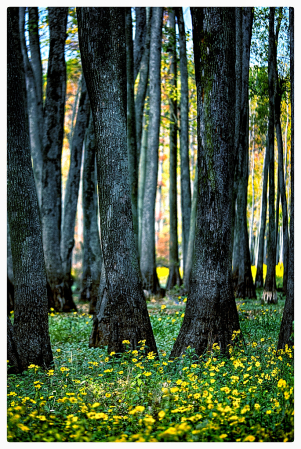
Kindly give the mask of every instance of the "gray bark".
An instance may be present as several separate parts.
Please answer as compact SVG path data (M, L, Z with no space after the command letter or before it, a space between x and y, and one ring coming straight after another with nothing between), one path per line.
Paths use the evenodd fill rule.
M133 73L134 77L134 81L135 81L139 72L141 66L142 56L144 52L145 48L146 32L147 28L146 7L135 7L136 18L135 29L134 52L134 63L133 67L134 71Z
M276 241L275 218L275 192L274 169L274 132L275 92L275 84L274 73L276 61L274 27L274 20L275 8L270 8L269 27L269 44L268 71L269 93L269 112L268 135L269 165L269 221L268 244L267 252L268 250L267 272L263 294L262 301L266 303L277 303L276 280L275 270L276 260Z
M186 350L189 345L193 348L198 356L211 349L214 343L218 344L222 353L226 353L234 330L239 330L239 323L232 285L231 248L232 204L234 175L233 170L233 152L235 125L235 13L233 8L191 8L192 16L198 113L198 195L195 252L184 320L179 334L171 353L171 358L178 357Z
M166 288L168 291L177 285L181 286L181 280L179 272L178 241L178 235L177 228L178 224L177 201L177 116L177 101L176 97L177 81L177 64L176 43L175 20L175 9L170 7L169 14L169 38L170 60L170 70L171 80L170 78L171 89L169 95L170 118L169 133L170 146L169 161L169 212L170 218L169 223L170 227L169 246L169 273Z
M150 107L149 112L148 141L145 184L143 205L141 251L140 265L144 289L154 294L161 292L156 270L155 243L155 203L157 186L158 164L159 131L160 125L160 111L161 93L160 89L161 77L160 71L161 59L161 51L162 29L163 8L155 7L152 12L152 22L150 51L149 74L150 81L149 85Z
M102 258L98 225L98 210L97 187L97 179L95 153L96 149L94 127L92 113L90 113L90 117L89 126L87 130L85 140L83 174L82 184L83 212L83 265L82 286L80 299L83 301L90 301L90 313L94 313L97 299L101 270Z
M43 234L43 243L47 276L49 284L49 305L58 311L69 311L75 307L70 286L64 283L64 276L60 252L61 228L61 195L61 159L64 130L64 117L66 82L66 67L64 54L68 8L48 8L50 36L50 45L47 78L47 83L43 133L43 165L42 188L42 201L41 214Z
M71 290L72 281L71 277L72 257L72 252L75 244L74 237L74 232L79 190L83 146L85 134L89 119L90 105L87 89L84 77L82 77L81 90L76 122L71 145L70 164L65 193L64 204L64 208L62 228L61 245L61 255L64 278L67 285L69 284Z
M290 234L288 266L287 294L281 325L277 349L285 349L285 345L292 346L294 343L294 339L292 336L294 317L294 8L289 7L289 14L290 36L290 70L291 92L291 204L290 227Z
M188 114L189 110L188 95L188 75L186 49L186 36L182 8L175 8L176 12L179 30L180 63L181 85L180 116L180 150L181 172L181 200L182 222L182 246L184 275L185 277L189 236L191 209L191 190L190 183L189 160L189 147L188 124Z
M14 323L13 330L8 322L8 353L15 346L12 362L18 372L24 371L31 363L48 369L53 360L48 328L48 305L46 283L46 275L42 242L42 233L37 195L31 161L28 118L26 112L25 80L22 68L22 58L19 27L19 8L8 8L7 94L7 123L8 127L7 150L7 193L9 200L7 204L12 254L14 278ZM18 355L19 363L15 362Z
M96 142L97 169L102 250L105 268L106 285L103 296L99 295L98 299L101 303L99 312L94 315L93 332L101 337L93 341L93 345L108 345L108 352L114 351L118 353L124 352L126 348L121 341L129 340L133 349L137 347L139 341L144 340L150 351L157 351L141 283L132 218L130 187L128 177L128 163L126 137L126 114L127 108L126 85L126 62L125 17L124 8L77 8L80 47L82 63L92 109Z
M148 139L148 111L146 110L144 117L144 121L142 137L142 142L140 155L139 162L139 166L138 189L138 239L139 255L141 255L141 248L142 226L143 206L144 190L145 186L146 166L147 141Z

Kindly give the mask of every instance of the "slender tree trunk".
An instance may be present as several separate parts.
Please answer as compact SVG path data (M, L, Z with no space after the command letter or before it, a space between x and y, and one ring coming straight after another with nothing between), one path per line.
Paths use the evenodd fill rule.
M71 289L72 283L71 273L72 261L72 252L75 244L74 237L74 231L77 208L81 169L82 157L82 152L86 128L87 128L89 117L90 104L86 84L83 76L82 78L81 91L76 122L72 140L70 160L70 165L65 193L63 221L61 243L61 257L65 282Z
M149 71L150 75L149 91L150 99L149 119L148 132L148 142L146 166L146 173L144 194L142 224L141 251L140 265L144 289L151 293L156 294L160 292L160 287L156 270L155 243L155 203L157 186L158 164L159 131L160 127L160 112L161 94L160 90L161 78L160 70L161 60L161 51L162 29L163 8L159 7L154 7L152 13L152 20Z
M171 358L178 357L190 346L195 349L196 355L201 355L207 350L211 350L213 344L217 342L223 354L227 352L233 332L239 330L239 323L232 285L231 253L232 202L234 177L233 168L233 151L235 127L235 13L233 8L191 8L192 16L196 82L197 86L198 124L198 191L197 222L194 259L184 320L179 334L171 353Z
M48 308L46 282L46 275L42 242L42 234L37 195L31 161L28 118L26 113L25 80L22 68L22 58L19 27L19 8L12 7L8 9L8 33L7 72L7 123L8 127L7 150L7 193L9 200L7 204L12 254L14 278L14 327L8 321L8 356L12 358L11 363L14 367L14 372L20 372L26 369L31 363L48 369L53 361L48 326Z
M31 153L33 161L33 166L39 205L41 205L42 185L42 171L43 167L42 144L42 126L43 112L41 106L38 101L38 91L35 79L35 74L28 57L24 31L25 18L25 8L21 7L19 10L19 23L21 43L26 83L27 101L27 107L29 124Z
M196 230L196 217L197 207L198 185L198 170L196 166L195 178L194 181L192 202L190 220L189 237L187 250L186 263L186 269L184 273L184 282L185 290L188 294L189 289L190 279L190 275L193 263L194 253L195 234Z
M167 290L171 290L175 285L181 286L181 280L179 270L178 243L178 235L177 228L178 224L177 201L177 118L177 102L176 98L177 80L177 65L175 21L175 9L170 7L169 16L169 22L170 34L169 38L170 56L171 91L169 95L170 117L169 134L170 144L169 167L169 197L170 227L169 250L169 274L166 287Z
M268 146L266 148L264 161L263 174L263 182L261 204L261 208L260 229L258 249L257 266L255 284L256 288L262 288L264 284L263 283L263 273L264 253L265 239L266 223L267 201L267 188L268 178L269 156L269 151Z
M81 301L90 301L90 309L89 313L94 313L96 305L101 271L102 257L99 232L98 227L98 209L97 186L97 180L95 154L96 148L94 128L92 113L90 111L90 117L89 126L86 132L84 151L84 159L82 185L83 211L83 235L84 239L83 246L83 267L82 286L80 298Z
M138 237L139 251L139 255L141 255L141 249L142 227L143 205L146 171L146 156L147 152L148 130L148 114L147 109L144 117L144 121L142 137L142 142L140 155L139 166L138 190Z
M275 275L276 253L275 216L275 193L274 170L274 122L275 102L274 69L276 61L275 49L274 20L275 8L270 8L269 27L269 52L268 67L269 89L269 116L268 133L269 163L269 221L268 244L268 255L267 272L263 294L262 301L266 303L277 303L276 280Z
M179 30L180 63L181 85L180 118L180 150L181 172L181 200L182 222L182 247L184 275L185 276L187 253L189 242L190 227L191 207L191 190L190 183L189 160L189 146L188 123L189 104L188 101L188 75L186 49L186 36L182 8L175 8L176 12Z
M43 158L42 197L41 217L42 221L44 254L49 285L49 306L59 311L69 311L74 308L70 286L65 284L62 263L60 255L61 223L62 208L61 203L61 159L64 130L64 117L66 82L66 67L64 54L68 8L49 8L48 12L50 35L50 44L47 79L47 84L44 119Z
M292 346L294 343L294 338L290 337L292 336L294 317L294 8L289 8L290 41L290 67L291 89L291 204L290 227L290 240L288 266L287 294L281 325L277 349L285 349L285 345Z
M133 50L132 27L131 7L125 7L125 21L126 43L126 61L127 83L127 143L128 155L129 177L131 193L132 213L137 253L139 257L138 248L138 215L137 211L138 193L138 165L139 159L137 159L136 131L135 114L134 87L134 65Z
M142 59L145 49L145 45L147 29L147 25L146 8L144 7L135 7L136 19L135 28L134 53L133 51L134 58L133 73L134 83L141 68Z
M128 163L126 139L126 123L127 99L126 92L126 61L125 16L124 8L113 8L78 8L77 13L82 64L92 109L96 142L97 169L102 250L105 268L105 295L99 295L98 300L102 302L96 307L99 312L94 315L93 334L98 334L99 338L93 340L92 345L108 345L108 352L120 353L125 351L124 340L129 340L134 350L140 341L144 340L150 351L157 351L141 283L132 218L130 188L128 176Z

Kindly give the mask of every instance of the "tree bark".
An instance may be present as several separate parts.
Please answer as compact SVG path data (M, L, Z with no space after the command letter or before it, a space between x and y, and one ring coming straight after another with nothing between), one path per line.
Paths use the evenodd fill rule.
M198 356L211 349L214 343L218 344L222 353L227 353L233 332L239 330L239 322L232 285L231 248L232 204L234 175L233 170L233 152L235 125L235 13L233 8L191 8L192 14L194 53L195 57L195 71L197 90L198 122L198 195L195 252L184 320L170 357L179 357L190 344Z
M13 330L8 322L8 334L9 354L14 345L12 343L12 333L16 351L12 356L12 364L16 366L16 371L21 372L31 364L49 368L53 360L48 328L48 308L46 284L46 275L42 242L42 234L37 195L31 161L29 135L29 126L26 112L25 79L22 70L22 58L19 27L19 8L8 8L7 94L8 143L7 160L7 193L9 200L7 204L13 264L15 305ZM18 364L16 360L17 355L19 359Z
M139 166L138 189L138 239L139 255L141 255L141 249L142 227L143 205L144 191L145 187L146 165L147 142L148 138L148 111L146 107L143 123L142 142L140 155L139 162Z
M64 282L64 276L60 252L62 207L61 202L61 159L64 129L64 117L66 82L66 67L64 54L68 8L49 8L48 12L50 35L50 45L48 67L44 122L43 155L42 200L41 212L43 235L43 242L47 275L50 289L49 306L58 311L69 311L75 307L70 286Z
M80 301L90 301L90 313L94 313L96 305L101 272L102 258L98 225L98 211L97 188L97 179L95 154L96 148L94 128L92 113L90 113L90 117L89 126L86 133L84 153L84 160L82 186L83 210L83 235L84 239L83 246L83 268L82 285Z
M140 265L144 289L153 295L161 292L156 270L155 243L155 203L157 186L159 133L160 125L160 110L161 94L160 90L161 76L160 71L161 57L162 24L163 12L163 8L159 7L154 7L152 13L152 20L150 52L149 73L150 81L149 85L150 107L149 111L148 142L146 168L146 174L144 194L142 224L141 251Z
M275 212L275 193L274 170L274 127L275 97L275 90L274 69L276 61L275 49L274 20L275 8L270 8L269 25L269 48L268 69L269 91L269 112L268 135L269 163L269 221L268 244L268 255L267 272L262 299L263 303L277 303L276 280L275 276L276 254Z
M84 77L82 77L81 92L78 109L76 123L72 139L70 159L70 165L65 193L61 243L61 255L64 279L65 282L71 290L72 282L71 274L72 262L72 252L75 244L74 237L74 231L77 208L81 169L83 145L86 129L88 124L90 105L87 89Z
M179 270L178 243L178 235L177 228L178 224L177 201L177 115L177 65L176 42L175 19L175 8L169 8L169 38L170 60L170 83L171 87L169 95L170 118L169 131L170 146L169 163L169 213L170 217L169 256L169 274L166 286L166 290L170 290L177 285L180 286L182 282L181 281Z
M93 345L108 344L108 352L124 353L125 347L121 342L129 340L133 349L144 339L150 351L157 351L141 283L132 218L126 138L126 114L127 108L126 85L126 62L125 17L124 8L113 8L77 8L80 47L82 63L92 109L96 142L97 169L102 250L105 268L106 292L106 302L99 296L98 301L102 301L99 310L94 316L93 333L98 332L108 336L106 342L94 340Z
M146 7L135 7L136 18L135 29L134 52L134 56L133 75L134 83L141 67L142 58L145 50L145 45L147 29Z
M288 266L288 270L287 293L285 305L281 324L277 350L281 349L285 349L285 345L292 346L294 343L294 339L292 336L294 317L294 8L289 7L289 14L290 38L290 69L291 91L291 204L290 227L290 234Z
M131 7L125 7L125 22L126 44L126 61L127 83L127 143L128 155L129 177L131 193L131 198L134 230L137 252L138 254L138 214L137 210L138 202L138 161L137 156L136 133L135 112L134 89L134 65L133 50L132 27Z
M264 252L265 241L266 223L267 201L267 188L268 178L269 156L269 150L267 145L266 147L263 171L263 182L261 204L261 209L260 230L258 250L257 266L255 284L256 288L262 288L264 284L263 281L263 274Z
M182 8L175 8L178 23L179 31L180 63L181 89L180 112L180 146L181 180L181 200L182 222L182 237L183 259L184 277L185 275L190 229L191 207L191 191L190 182L189 159L189 147L188 124L189 103L188 102L188 75L186 49L186 36Z

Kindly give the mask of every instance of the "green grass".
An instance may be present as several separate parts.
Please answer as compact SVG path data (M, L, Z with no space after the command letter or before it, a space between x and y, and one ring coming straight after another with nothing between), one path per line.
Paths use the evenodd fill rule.
M199 359L199 363L193 362L193 353L189 348L186 355L172 362L167 360L183 319L186 304L162 306L155 303L149 304L152 325L160 355L159 361L147 349L141 341L138 352L128 351L120 357L106 354L106 348L89 348L88 343L92 325L92 317L84 313L66 314L49 314L51 340L54 356L54 369L47 372L33 365L22 375L8 375L8 441L100 441L216 441L293 441L293 352L289 350L280 355L275 353L284 303L282 298L277 305L262 306L258 301L237 301L242 333L245 340L245 346L234 345L229 359L222 357L217 348Z

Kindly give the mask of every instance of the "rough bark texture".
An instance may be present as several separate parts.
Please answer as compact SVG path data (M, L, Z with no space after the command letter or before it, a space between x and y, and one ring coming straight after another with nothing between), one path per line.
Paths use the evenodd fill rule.
M139 82L135 102L136 133L137 159L139 162L142 142L142 133L143 129L142 125L143 121L143 112L144 108L147 89L149 69L150 40L151 28L151 18L152 8L147 8L149 9L149 13L145 43L143 55L141 60L140 69L139 74L140 72Z
M68 8L49 8L48 12L50 35L50 43L44 120L43 153L42 202L41 212L43 235L43 242L47 275L50 288L49 306L58 311L69 311L75 307L70 286L65 284L60 251L61 229L61 159L64 129L64 116L66 81L66 67L64 54Z
M136 79L139 71L141 66L140 66L145 48L146 34L147 27L146 8L144 7L135 7L136 18L135 29L134 52L134 63L133 68L134 82Z
M35 75L32 64L30 62L28 57L24 31L25 19L25 8L21 7L19 10L19 22L21 45L26 83L27 101L27 110L29 123L31 155L33 160L33 167L39 204L41 206L43 157L42 153L43 137L43 110L41 100L39 103L38 88L36 84Z
M186 44L186 36L182 8L175 8L176 12L179 31L180 61L181 90L180 111L180 153L181 175L181 200L182 222L182 251L183 257L184 277L186 268L189 237L191 206L191 190L190 183L189 160L189 147L188 124L188 114L189 110L188 97L188 74L187 67Z
M92 109L96 141L97 169L102 249L105 268L106 288L106 301L103 305L104 298L98 297L102 301L99 313L94 316L93 330L109 337L106 341L94 341L94 345L108 344L108 352L114 351L119 354L125 350L122 340L130 340L132 348L136 348L139 341L144 340L150 351L157 351L141 283L133 226L130 191L128 176L128 164L126 138L126 112L127 108L126 87L126 63L125 18L124 8L77 8L79 40L83 68Z
M83 218L83 266L82 285L80 301L90 301L90 313L94 313L97 300L101 269L102 259L98 223L97 179L95 153L95 137L92 113L90 113L90 117L89 126L86 133L84 153L84 160L82 186Z
M148 142L146 166L146 174L143 205L141 251L140 265L144 289L151 293L156 294L160 292L160 288L156 270L155 245L155 203L157 186L158 166L158 154L159 138L161 93L160 88L161 76L160 71L161 57L162 24L163 12L163 8L159 7L154 7L152 13L152 22L150 52L149 73L150 82L149 85L150 107L149 111Z
M74 230L76 217L80 179L83 145L86 129L88 125L90 105L87 89L84 77L82 77L81 92L78 109L76 123L72 139L70 159L70 165L65 193L64 204L64 209L61 242L61 255L64 279L65 282L71 290L72 282L71 274L72 260L72 252L75 244L74 237Z
M19 359L19 371L25 370L31 363L47 368L53 361L48 328L48 308L46 284L46 275L42 242L42 233L39 212L38 201L31 161L28 122L26 115L25 81L22 69L22 58L19 29L19 8L8 8L8 34L7 73L7 122L8 126L7 173L7 195L9 199L7 204L13 264L15 305L13 332L10 325L8 327L9 336L8 340L10 352L11 333L13 333L13 338ZM13 355L13 365L16 359Z
M276 280L275 274L276 256L276 241L275 218L275 192L274 169L274 126L275 96L275 88L274 69L276 61L275 49L274 20L275 8L270 8L269 27L269 44L268 71L269 93L269 112L268 135L269 165L269 220L268 243L268 251L267 272L262 299L263 303L277 303Z
M184 320L179 334L171 353L171 358L179 357L189 345L194 348L197 355L202 355L206 350L210 350L216 342L225 354L234 330L239 331L239 322L232 285L231 254L232 202L234 176L233 169L233 153L235 122L235 12L233 8L191 8L192 16L198 113L198 196L195 252Z
M22 367L19 358L14 337L14 333L13 326L10 320L9 316L7 316L7 360L9 361L8 374L16 374L22 372Z
M177 64L175 24L175 12L174 8L169 8L169 38L170 60L170 72L171 78L170 80L171 88L169 96L170 117L169 134L170 143L169 164L169 212L170 218L169 223L170 227L169 244L169 274L166 286L167 291L171 289L176 285L181 286L181 278L179 272L178 241L178 234L177 229L178 225L177 202L177 117L177 102L175 94L177 87Z
M291 199L290 232L289 252L288 269L287 294L281 325L277 349L285 349L285 345L292 346L294 343L294 338L292 338L294 315L294 8L289 7L289 14L290 38L290 67L291 89Z
M241 94L240 119L238 145L238 159L237 212L237 226L239 253L238 266L239 266L236 290L236 296L240 298L256 298L256 295L251 272L251 264L247 223L247 201L248 179L249 153L249 111L248 90L249 72L250 50L252 30L253 14L252 8L243 8L242 15L242 70L241 83L242 81Z
M268 146L266 149L264 162L263 175L263 182L261 204L260 232L258 250L257 267L255 283L256 288L262 288L264 284L263 283L263 271L264 255L264 251L266 224L267 200L267 188L268 178L269 156Z
M12 282L10 280L8 276L7 277L7 314L9 317L10 312L14 310L14 286Z
M138 215L137 211L138 195L138 164L139 160L137 157L136 133L135 112L134 89L134 65L133 50L132 27L131 7L125 7L125 21L126 43L126 62L127 84L127 145L128 155L129 177L131 197L134 231L137 250L138 254Z

